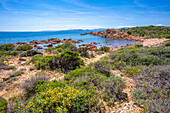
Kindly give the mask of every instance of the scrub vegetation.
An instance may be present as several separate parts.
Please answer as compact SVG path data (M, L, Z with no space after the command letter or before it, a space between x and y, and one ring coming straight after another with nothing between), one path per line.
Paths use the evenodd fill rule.
M9 55L16 56L9 53L18 52L19 57L25 57L30 58L26 65L31 65L29 72L32 73L38 71L40 73L34 76L28 77L20 86L24 92L23 94L11 99L9 108L12 112L31 113L33 112L38 113L78 113L99 112L103 113L107 111L106 107L113 108L118 103L128 102L128 94L123 90L127 88L126 77L127 77L135 81L135 88L132 92L132 100L143 110L140 112L157 113L166 112L170 111L169 103L170 71L170 52L169 41L157 47L145 47L141 44L130 47L122 48L112 52L109 47L102 47L94 51L90 50L86 47L82 47L78 48L74 45L70 43L64 43L55 47L50 47L43 53L33 50L31 46L25 45L15 47L11 45L1 45L0 48L1 52L8 54L1 54L1 58L5 58L1 61L1 66L3 70L16 70L16 67L12 66L5 66L5 59ZM0 83L0 86L3 86L10 82L14 81L23 76L25 70L21 71L16 71L8 76L11 78L4 79L5 83ZM95 58L97 53L107 53L107 55L95 62L92 62L87 65L85 64L87 59L90 60ZM1 99L0 101L0 112L4 113L5 111L1 109L6 107L7 102ZM122 74L118 76L112 72L117 70L121 71ZM54 78L59 73L64 75L62 79ZM55 75L50 75L52 72ZM42 74L46 72L48 74Z

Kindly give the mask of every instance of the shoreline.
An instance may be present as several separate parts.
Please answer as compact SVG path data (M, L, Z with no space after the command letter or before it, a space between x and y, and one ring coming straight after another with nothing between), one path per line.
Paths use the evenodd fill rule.
M116 29L108 29L104 31L93 32L81 34L79 35L85 35L89 34L90 35L99 36L103 38L106 38L114 40L121 40L136 41L141 41L142 42L144 38L145 37L141 37L127 34L126 32L120 32L120 30Z

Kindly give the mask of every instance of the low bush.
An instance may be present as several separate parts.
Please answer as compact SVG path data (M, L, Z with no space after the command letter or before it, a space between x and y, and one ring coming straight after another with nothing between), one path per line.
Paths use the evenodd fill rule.
M168 90L168 89L170 82L169 78L170 72L170 65L166 65L168 66L161 66L147 67L143 67L141 73L139 73L133 76L134 79L137 83L137 87L139 87L137 88L142 87L143 84L148 83L150 88L154 88L160 90L164 89L167 90Z
M98 72L108 75L106 76L110 76L111 72L110 74L111 69L115 69L115 66L114 66L112 61L107 59L103 59L101 60L89 65L89 66L92 65L90 66L94 65L94 67Z
M99 111L102 109L102 105L99 100L103 100L107 102L109 106L114 104L114 102L123 100L127 97L126 96L122 91L125 86L125 84L122 78L121 77L117 77L113 75L110 75L109 77L105 74L98 72L95 68L87 67L83 69L77 69L69 72L64 78L66 82L74 87L81 89L86 89L88 92L88 96L89 94L88 100L92 103L89 105L91 109L93 105L93 107L95 108L90 110Z
M9 66L8 65L7 70L16 70L16 67L14 66Z
M34 58L30 61L35 62L36 60L35 67L36 65L37 69L49 69L53 70L56 69L60 69L66 73L71 70L73 70L80 67L82 65L84 65L83 59L82 61L81 58L77 52L70 51L66 51L57 56L53 55L52 56L36 57L32 57ZM37 59L39 61L36 61Z
M143 67L142 69L142 73L139 73L133 76L133 77L136 82L136 88L137 88L133 93L133 100L139 105L143 105L147 108L144 109L148 111L148 112L152 112L155 111L159 112L163 110L162 108L165 108L166 112L168 110L167 107L168 106L170 105L167 101L169 99L169 95L170 91L169 89L170 79L169 77L170 73L170 66L168 65L164 66L160 66L148 67ZM163 101L163 97L164 99L165 101ZM162 101L162 103L158 103Z
M38 93L37 93L32 97L31 97L25 105L21 104L19 104L17 109L16 110L16 111L33 112L54 112L58 113L63 112L73 112L75 113L84 112L88 110L87 102L88 104L87 95L87 94L85 90L78 90L74 88L63 84L63 83L55 81L56 82L50 82L53 84L49 85L48 84L45 91L43 88L43 90ZM42 84L39 84L38 88L39 87L44 87L44 86L46 83ZM56 86L52 88L51 89L52 85L54 85Z
M146 109L146 113L168 113L170 110L170 103L169 105L170 101L169 99L159 98L161 99L154 99L148 102L147 105Z
M16 70L16 67L14 66L10 66L3 64L5 63L0 63L0 69L7 70Z
M80 67L80 66L85 64L84 63L83 61L77 52L70 51L66 51L62 53L61 53L59 57L58 69L59 68L60 68L64 71L67 72L71 70L73 70Z
M29 51L25 51L20 54L20 57L24 57L33 56L37 54L42 55L44 55L42 53L35 50L27 50Z
M1 98L0 99L0 113L6 113L6 109L7 105L8 102L5 100Z
M94 58L95 56L92 52L90 55L91 58Z
M101 51L108 52L110 51L110 47L102 46L104 47L100 47L97 51Z
M170 46L170 42L168 42L164 45L166 46Z
M96 54L100 55L105 53L102 51L96 51Z
M49 55L51 56L37 57L33 57L31 61L34 62L36 62L35 65L36 68L39 69L45 70L46 69L55 69L56 68L55 64L56 66L56 62L58 59L58 57L54 55Z
M0 46L0 51L9 51L13 50L15 46L11 44L3 44L1 45Z
M86 47L80 47L79 49L78 47L78 52L79 52L81 57L85 57L90 58L90 56L87 50L89 49Z
M42 55L40 54L36 54L36 56L35 54L29 62L32 63L30 62L35 63L39 60L38 59L42 58Z
M133 101L137 103L138 105L142 105L146 104L147 95L146 92L142 92L144 91L140 89L136 89L133 93L132 97L133 95Z
M31 45L25 44L21 46L19 46L15 49L18 51L25 51L33 49L33 47Z
M111 59L115 62L115 64L119 62L121 62L125 64L124 66L128 65L129 66L140 66L144 65L142 66L157 65L161 65L168 64L169 62L168 57L169 59L170 49L168 48L159 47L153 48L144 48L136 47L138 48L134 47L130 47L122 49L121 49L117 51L110 54ZM120 66L119 68L121 68Z
M14 72L9 75L10 77L14 77L22 75L22 72L21 71L18 71Z
M141 71L141 67L139 66L127 66L124 71L125 75L126 73L127 75L132 77L132 76L142 73Z
M133 47L135 47L139 48L144 46L142 45L144 44L138 44Z
M6 57L11 56L15 56L19 55L20 52L18 51L0 51L0 57Z
M37 76L32 76L30 79L26 80L22 86L22 87L27 93L27 97L30 97L35 93L36 87L40 82L37 81L43 80L44 82L48 80L50 77L49 77L45 75L39 75Z
M62 45L58 45L54 47L50 48L49 47L46 51L48 52L57 54L65 51L75 51L76 52L77 51L77 47L74 45L70 43L63 43Z

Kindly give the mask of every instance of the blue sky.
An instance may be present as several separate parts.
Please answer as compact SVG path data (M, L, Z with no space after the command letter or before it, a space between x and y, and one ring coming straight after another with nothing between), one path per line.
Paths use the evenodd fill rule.
M10 31L15 30L13 31L42 30L47 30L82 29L105 28L115 28L123 26L134 26L157 25L161 25L170 26L170 0L0 0L0 31L6 31L4 30Z

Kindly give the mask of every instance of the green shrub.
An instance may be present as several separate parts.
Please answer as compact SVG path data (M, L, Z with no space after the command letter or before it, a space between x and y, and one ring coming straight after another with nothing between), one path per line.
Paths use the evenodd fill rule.
M165 37L165 38L170 39L170 35L168 33Z
M38 57L34 57L32 58L32 62L35 62L35 67L38 69L43 69L41 70L50 69L55 69L56 67L55 68L56 63L55 65L56 62L55 62L58 58L58 57L54 55L49 55L51 56ZM54 58L54 62L53 60Z
M85 90L79 90L72 88L74 87L66 86L57 86L59 87L51 88L46 89L48 90L42 91L36 94L29 100L25 106L18 106L18 111L21 111L20 108L22 108L22 111L28 112L53 112L57 113L62 112L73 112L75 113L84 112L88 110L87 101L87 94ZM21 103L20 105L22 105Z
M144 44L138 44L133 47L135 47L139 48L144 46L142 45Z
M68 84L72 85L74 87L81 89L86 89L88 92L89 97L88 100L92 102L91 103L89 106L95 106L93 107L97 110L101 110L100 101L98 100L102 99L108 103L108 105L113 105L113 103L117 101L124 100L126 97L122 91L125 86L125 84L122 78L121 77L117 77L113 75L108 76L99 72L94 68L88 67L87 67L83 69L78 69L70 71L64 78Z
M113 59L114 63L120 62L124 62L127 65L134 66L147 65L145 66L154 65L161 65L168 64L168 59L166 58L170 57L169 55L170 53L170 49L168 48L163 47L149 48L139 48L133 47L129 47L127 48L121 49L115 52L110 54L111 59Z
M135 91L134 89L133 96L133 101L137 103L139 105L144 105L146 103L147 95L144 91L143 93L143 90L137 89Z
M72 44L67 42L68 43L63 43L62 45L58 45L54 47L50 48L49 47L46 51L48 52L57 54L65 51L75 51L76 52L77 51L77 47L76 46Z
M105 53L102 51L97 51L96 54L100 55Z
M21 46L19 46L15 49L18 51L25 51L33 49L33 47L31 45L25 44Z
M12 55L13 56L17 56L19 53L19 51L0 51L0 57L7 57Z
M24 57L33 56L37 54L42 55L44 55L42 53L35 50L27 50L29 51L25 51L20 54L20 57Z
M36 75L38 76L33 76L29 79L26 80L22 86L22 87L27 93L27 98L28 98L34 95L37 91L36 91L39 87L37 86L45 83L46 83L47 79L48 81L50 77L49 77L45 75ZM40 91L42 91L46 88L44 87L45 88ZM45 86L44 84L43 86ZM47 85L46 86L47 88Z
M66 51L57 56L54 55L50 56L38 57L34 57L32 60L32 62L35 62L35 60L39 60L37 61L36 61L35 65L37 68L38 69L44 69L42 70L48 69L52 69L52 70L56 69L60 69L66 73L71 70L73 70L80 67L82 65L84 65L83 59L82 61L81 58L77 52L70 51Z
M4 59L0 59L0 63L4 63Z
M35 54L29 62L37 63L36 62L43 56L40 54L36 54L36 56Z
M14 77L22 75L22 72L21 71L17 71L15 72L10 74L10 77Z
M166 46L170 46L170 42L168 42L164 45Z
M66 51L62 53L61 53L59 57L59 62L57 67L61 68L62 70L67 72L68 71L73 70L80 67L80 66L85 64L84 63L83 61L77 52L70 51Z
M133 99L138 105L142 105L141 104L145 106L145 111L146 109L148 113L153 112L154 110L158 112L159 111L160 113L163 109L161 108L164 108L165 111L169 111L168 110L169 103L167 103L169 99L170 90L169 89L169 83L170 67L169 65L166 65L162 66L158 66L142 67L142 73L139 73L133 76L133 78L135 81L136 85L136 89L133 94Z
M112 68L112 70L116 68L115 67L113 64L113 61L107 59L103 59L101 60L89 65L89 66L92 65L90 66L94 65L94 67L98 72L108 75L106 76L110 76L110 72Z
M0 97L0 113L5 113L7 105L7 101L6 100L2 100Z
M169 99L159 98L161 99L156 99L150 100L147 104L146 109L147 107L146 112L147 113L168 113L170 109L169 105L170 107Z
M124 73L128 75L128 76L132 76L142 73L141 70L142 68L139 66L134 67L136 66L127 66L125 69Z
M0 51L9 51L13 50L15 46L11 44L3 44L1 45L0 46Z
M110 47L102 46L104 47L101 47L97 50L100 51L109 52L110 51Z
M88 48L86 47L80 47L80 49L79 47L77 51L81 54L80 55L81 57L85 57L90 58L88 51L87 52Z
M14 66L9 66L8 65L7 70L16 70L16 67Z
M131 35L141 36L147 38L170 38L169 32L170 28L170 27L162 26L143 26L139 27L135 27L126 29L120 29L120 31L126 32Z

